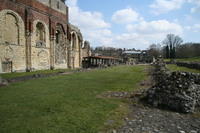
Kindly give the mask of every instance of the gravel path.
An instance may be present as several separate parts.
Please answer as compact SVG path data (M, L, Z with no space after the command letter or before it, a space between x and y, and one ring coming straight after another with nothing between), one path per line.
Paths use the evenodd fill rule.
M141 104L136 104L130 107L131 111L131 112L127 118L125 118L125 123L121 128L117 130L113 130L113 133L200 133L200 116L198 117L193 114L182 114L170 111L162 110L145 106Z

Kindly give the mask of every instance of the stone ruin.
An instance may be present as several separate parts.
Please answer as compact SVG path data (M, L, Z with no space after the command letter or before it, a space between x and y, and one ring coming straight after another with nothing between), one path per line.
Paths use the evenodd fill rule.
M147 102L155 107L158 107L170 109L178 112L187 113L191 113L195 111L199 106L200 108L200 74L197 74L185 72L170 72L166 69L165 65L162 61L158 60L154 65L155 65L153 73L153 78L155 82L155 85L151 88L147 90L145 95L145 99Z
M188 68L200 70L200 63L196 62L176 62L176 65L184 67L188 67Z
M5 80L0 76L0 87L3 86L9 85L7 84L9 83Z

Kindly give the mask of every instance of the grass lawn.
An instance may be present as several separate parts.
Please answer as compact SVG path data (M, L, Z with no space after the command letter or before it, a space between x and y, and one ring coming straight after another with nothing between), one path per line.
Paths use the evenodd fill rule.
M180 61L193 62L200 62L200 57L193 57L191 58L185 58L181 59L177 59L175 60Z
M146 66L119 66L116 67L88 72L74 73L76 74L58 76L46 78L31 80L23 82L14 83L6 87L0 88L0 133L95 133L119 125L122 121L119 119L127 113L128 113L127 100L100 98L96 96L108 91L130 91L135 89L139 86L138 83L146 78L147 74L144 70ZM115 121L111 125L106 121L111 120Z
M55 70L42 70L30 72L26 72L16 73L17 72L12 73L8 73L0 74L1 77L5 79L9 79L19 77L27 76L37 74L49 74L53 73L62 72L73 71L69 69L57 69Z
M176 61L185 62L200 62L200 57L193 57L191 58L187 58L175 59ZM169 62L171 60L169 59L164 59L165 62Z
M180 71L189 72L196 73L200 73L200 70L188 68L186 67L181 67L174 64L168 64L167 67L169 70L174 71Z

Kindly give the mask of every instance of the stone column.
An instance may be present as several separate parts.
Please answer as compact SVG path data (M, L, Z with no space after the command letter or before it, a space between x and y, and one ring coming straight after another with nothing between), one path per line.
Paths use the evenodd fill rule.
M79 66L81 69L82 65L82 41L80 41L79 44Z
M31 11L29 9L25 9L25 35L26 43L25 41L26 45L25 43L26 49L25 47L26 59L26 71L29 72L31 71L32 64L31 63L31 44L32 38L33 26L32 24L33 20Z
M31 41L32 35L30 34L33 34L27 31L26 34L26 71L29 72L31 71L32 64L31 63Z
M1 74L3 70L2 69L2 61L0 57L0 72Z
M54 69L55 67L55 36L51 35L50 40L50 69Z

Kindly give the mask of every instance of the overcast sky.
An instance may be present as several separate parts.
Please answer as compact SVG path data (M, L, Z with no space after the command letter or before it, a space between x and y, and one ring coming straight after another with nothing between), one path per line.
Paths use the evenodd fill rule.
M69 7L69 14L70 22L75 25L79 27L82 33L83 33L84 39L89 41L93 47L100 46L109 46L121 48L129 48L144 49L148 48L150 44L155 43L159 43L165 38L166 34L172 33L181 36L185 42L200 42L200 0L67 0L67 4Z

